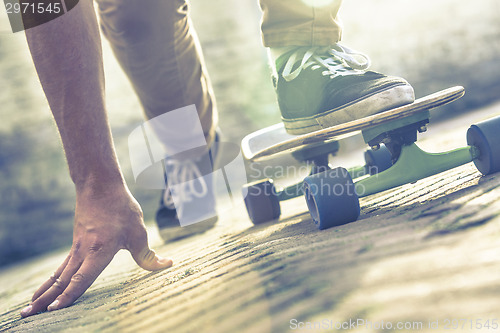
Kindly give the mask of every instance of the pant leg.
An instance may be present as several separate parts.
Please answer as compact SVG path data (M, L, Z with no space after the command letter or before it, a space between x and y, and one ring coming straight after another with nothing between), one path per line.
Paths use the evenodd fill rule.
M342 27L338 15L342 0L260 0L260 4L263 14L261 25L263 45L267 47L302 46L324 46L331 45L341 40Z
M188 15L188 3L184 0L97 0L102 31L110 42L115 55L131 81L144 109L146 116L150 119L176 109L195 104L198 112L202 127L209 143L214 136L217 119L215 100L197 36Z

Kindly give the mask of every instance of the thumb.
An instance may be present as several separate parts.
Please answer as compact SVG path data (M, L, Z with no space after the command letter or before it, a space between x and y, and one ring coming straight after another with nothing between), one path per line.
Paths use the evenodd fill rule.
M133 236L129 240L129 245L128 249L130 252L133 258L140 267L146 270L153 271L164 269L172 266L173 264L172 259L162 257L156 254L154 250L150 249L148 242L147 233L144 229L142 232Z

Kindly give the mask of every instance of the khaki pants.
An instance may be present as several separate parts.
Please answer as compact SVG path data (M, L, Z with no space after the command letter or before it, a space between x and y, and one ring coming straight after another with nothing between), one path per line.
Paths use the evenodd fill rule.
M213 138L217 120L215 100L197 37L188 15L188 3L184 0L97 0L102 31L110 42L116 57L129 78L141 102L148 119L188 105L195 104L208 142ZM278 47L294 45L330 45L339 41L341 36L341 28L337 15L342 0L259 0L263 12L262 25L262 39L265 47Z

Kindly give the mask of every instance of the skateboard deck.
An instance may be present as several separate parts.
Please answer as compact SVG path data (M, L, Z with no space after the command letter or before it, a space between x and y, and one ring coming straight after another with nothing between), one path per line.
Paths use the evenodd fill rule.
M462 97L465 93L464 87L456 86L415 100L413 103L402 106L370 116L335 126L327 128L301 135L293 135L286 133L283 124L277 124L257 131L246 136L242 141L242 151L245 158L251 161L256 161L268 159L277 154L289 152L300 149L307 145L324 142L340 140L347 137L355 135L366 129L406 117L444 105Z

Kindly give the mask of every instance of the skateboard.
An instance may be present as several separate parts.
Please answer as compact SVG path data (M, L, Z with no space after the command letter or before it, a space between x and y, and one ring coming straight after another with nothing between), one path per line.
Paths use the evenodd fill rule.
M416 143L418 133L426 132L430 117L430 110L457 100L465 94L465 88L457 86L417 99L412 103L357 120L302 135L289 135L282 124L277 124L247 135L242 141L241 146L244 158L250 162L265 161L281 154L290 154L299 161L308 163L312 165L310 174L301 182L281 189L276 189L272 179L264 179L247 184L243 188L245 202L250 219L256 224L278 219L281 213L280 202L299 196L304 195L309 211L314 222L320 230L356 221L360 214L359 198L374 194L431 176L473 161L478 170L485 176L500 171L500 117L496 117L471 126L467 132L467 146L450 151L439 153L428 153L419 148ZM360 133L370 148L365 153L365 165L346 169L341 167L331 168L329 164L329 157L338 153L340 140Z

